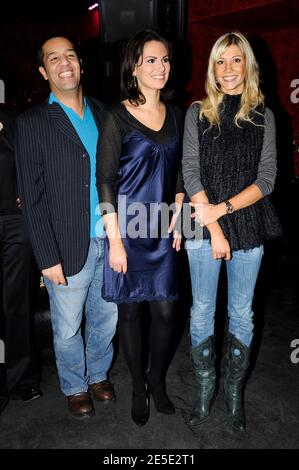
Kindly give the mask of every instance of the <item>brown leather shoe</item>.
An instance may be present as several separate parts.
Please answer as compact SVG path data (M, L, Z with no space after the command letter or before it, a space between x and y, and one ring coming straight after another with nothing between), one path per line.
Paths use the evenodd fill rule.
M83 393L79 393L69 396L67 396L68 403L68 407L70 411L74 416L78 418L82 418L89 417L94 414L94 409L92 401L89 394L85 392L81 392Z
M98 401L104 402L108 402L113 401L116 399L114 390L113 386L109 381L105 380L100 382L92 384L90 387L92 392L93 398Z

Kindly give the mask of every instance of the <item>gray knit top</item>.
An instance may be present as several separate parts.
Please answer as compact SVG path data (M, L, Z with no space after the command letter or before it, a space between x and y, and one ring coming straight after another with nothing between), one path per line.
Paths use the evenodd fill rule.
M218 221L224 234L228 241L232 250L251 249L260 245L266 240L280 236L282 231L275 209L269 197L273 189L276 173L276 159L275 128L273 114L269 109L260 108L253 111L250 116L253 122L244 121L237 127L233 119L240 108L241 100L241 95L225 95L219 107L220 121L220 129L215 125L211 127L206 118L199 119L199 104L194 104L189 108L185 127L183 161L183 176L186 189L189 197L204 190L211 204L218 204L233 197L252 184L256 184L264 196L258 201L231 214L220 217ZM203 227L203 239L210 238L210 231Z
M199 152L198 129L199 103L193 103L186 112L183 145L183 158L182 163L185 188L190 197L199 192L204 190L200 177L200 157ZM253 183L258 186L264 196L268 195L273 191L277 168L276 147L276 135L274 115L270 109L266 108L264 113L265 121L265 128L264 133L263 146L258 167L257 180Z

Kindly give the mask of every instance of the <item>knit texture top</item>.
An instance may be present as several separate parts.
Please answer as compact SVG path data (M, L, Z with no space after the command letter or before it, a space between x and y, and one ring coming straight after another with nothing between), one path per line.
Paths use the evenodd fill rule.
M198 119L198 135L200 162L200 180L211 204L218 204L232 198L257 180L258 169L263 146L265 127L264 109L259 109L253 112L250 116L253 122L241 121L238 128L234 121L235 116L240 106L241 95L225 95L219 109L221 123L219 128L216 124L211 127L206 118ZM269 196L266 196L254 204L222 217L218 220L232 250L249 249L259 246L266 240L281 235L282 231L277 215ZM210 238L209 231L204 227L203 238Z

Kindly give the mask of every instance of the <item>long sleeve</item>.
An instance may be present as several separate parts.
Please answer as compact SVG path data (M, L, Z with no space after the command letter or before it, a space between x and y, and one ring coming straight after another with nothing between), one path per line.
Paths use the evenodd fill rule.
M182 142L184 121L183 114L180 108L176 106L172 105L172 108L175 115L176 124L180 137L180 139ZM180 165L178 171L176 183L176 193L185 193L185 189L184 184L182 170L182 162L181 160ZM181 146L181 150L180 154L182 155L182 144Z
M272 112L269 108L266 108L265 113L265 126L263 146L260 160L258 168L258 173L256 181L254 182L259 188L264 196L269 195L273 190L276 177L277 169L276 135L275 122L274 116Z
M97 186L99 194L99 198L101 205L105 205L105 209L101 212L108 213L116 212L117 208L114 189L119 167L122 142L122 137L121 132L111 111L106 111L101 124L97 155L97 165L96 172Z
M178 172L176 184L176 193L185 193L184 183L183 179L182 170L182 165L180 165Z
M183 150L182 169L185 188L190 198L197 193L204 190L203 186L200 179L200 157L199 152L198 129L197 121L198 122L199 105L195 103L189 107L186 114L183 141Z
M17 121L15 148L18 185L25 221L28 228L33 249L39 268L44 269L55 265L61 262L61 258L50 219L49 208L47 202L46 191L44 181L42 157L38 141L36 137L36 130L32 122L28 119L20 117Z

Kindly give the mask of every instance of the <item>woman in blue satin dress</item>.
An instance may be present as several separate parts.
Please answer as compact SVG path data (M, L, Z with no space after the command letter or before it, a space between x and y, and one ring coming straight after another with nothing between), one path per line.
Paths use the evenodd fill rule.
M118 304L120 341L132 378L132 406L131 415L134 422L142 427L149 419L149 391L159 412L172 415L175 410L166 393L165 377L171 357L175 322L176 302L178 295L177 259L182 237L173 227L183 201L184 189L180 170L182 117L178 108L167 103L170 93L166 86L171 68L171 46L155 31L147 30L139 33L125 47L122 71L122 92L124 101L110 108L103 119L97 165L97 181L106 231L103 297ZM143 366L143 349L141 319L144 300L148 302L151 315L149 338L150 365L146 378ZM173 204L172 218L162 209Z

